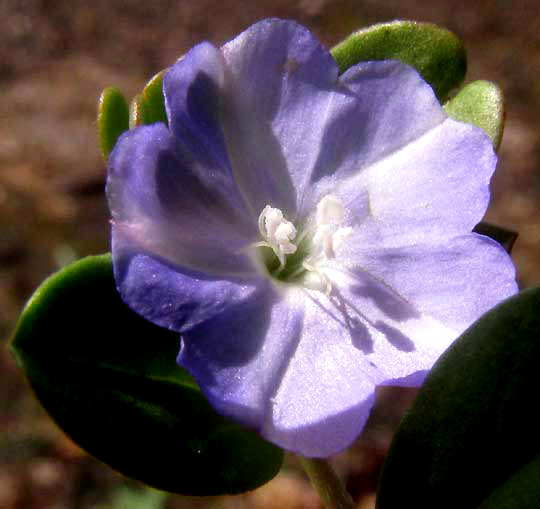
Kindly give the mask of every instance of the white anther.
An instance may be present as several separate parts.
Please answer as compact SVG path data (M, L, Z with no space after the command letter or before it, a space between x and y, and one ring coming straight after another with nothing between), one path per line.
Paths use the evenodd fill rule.
M341 200L337 197L333 195L328 195L323 198L320 201L317 205L316 214L316 222L317 226L330 225L340 226L343 221L345 213L345 209Z
M279 260L282 267L285 265L285 255L294 253L298 247L291 241L295 238L297 231L293 224L285 219L281 210L266 204L259 217L258 222L260 234L265 240L256 244L256 246L264 246L272 248Z
M341 200L337 197L333 195L328 195L321 199L317 206L316 215L316 228L312 243L319 248L327 259L335 258L335 252L343 242L352 232L352 227L341 227L345 214L345 208Z
M274 237L284 253L286 254L290 254L295 252L297 248L291 241L296 235L296 229L291 222L281 222L274 232Z
M353 231L351 227L341 227L345 217L345 208L341 200L337 197L333 195L327 195L319 201L317 205L315 221L316 225L312 240L313 251L310 255L302 264L306 272L303 280L305 287L325 293L330 296L332 289L331 281L325 273L323 263L324 259L330 259L336 256L335 252L343 242Z

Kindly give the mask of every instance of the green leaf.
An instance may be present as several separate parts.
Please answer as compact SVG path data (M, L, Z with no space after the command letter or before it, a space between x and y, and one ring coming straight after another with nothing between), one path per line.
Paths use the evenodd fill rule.
M155 326L132 311L122 302L115 288L110 255L84 258L48 278L34 294L21 315L10 348L43 406L72 439L98 458L124 474L163 490L190 495L212 495L243 492L257 487L274 477L282 464L283 452L259 437L215 413L187 372L177 366L175 361L179 344L178 334Z
M476 81L464 87L457 95L444 105L444 107L449 116L456 120L472 124L483 129L491 139L496 149L499 147L502 137L504 126L505 113L503 96L501 90L493 83L486 81Z
M129 111L127 103L121 92L117 88L111 87L104 89L99 99L97 121L99 142L103 158L106 162L108 157L120 135L125 131L129 129Z
M338 64L340 75L352 66L362 61L396 59L415 67L426 81L431 84L439 100L444 100L450 91L461 83L465 76L467 64L466 59L466 52L462 43L456 36L447 30L432 24L409 21L396 21L388 23L377 24L354 33L332 49L332 54Z
M537 413L537 396L540 391L538 364L540 357L540 288L529 290L504 302L486 314L462 335L437 362L420 391L411 409L402 422L396 433L383 469L378 496L378 509L400 507L431 508L475 508L492 494L505 488L501 486L539 455L540 449Z
M147 123L147 116L144 98L142 94L137 94L132 100L130 104L129 113L129 128L131 129L138 126L143 125Z
M500 485L477 509L538 509L540 502L540 455L533 460L508 479L505 483Z
M155 75L145 86L142 93L145 101L146 111L146 123L164 122L166 125L168 124L164 102L163 89L163 76L166 70L163 70Z
M518 237L518 233L486 222L481 222L474 227L473 232L489 237L502 245L509 254L511 253L513 246Z
M150 488L144 488L125 486L121 486L113 492L110 502L98 505L95 509L164 509L167 505L168 494L162 491L157 491Z
M133 98L130 107L130 115L129 124L131 128L146 124L151 124L157 122L164 122L167 126L168 124L164 103L164 98L162 88L164 70L157 74L147 83L142 92Z

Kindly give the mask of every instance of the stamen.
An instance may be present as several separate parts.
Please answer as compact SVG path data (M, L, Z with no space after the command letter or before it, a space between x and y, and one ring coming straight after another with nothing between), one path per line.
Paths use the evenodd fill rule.
M310 289L323 292L329 297L332 291L332 286L329 278L318 269L317 266L313 266L308 263L304 262L303 265L307 272L303 280L304 286Z
M258 226L262 239L252 246L270 248L280 262L278 267L274 257L268 258L268 252L263 255L269 273L275 278L281 281L298 284L331 295L332 291L332 284L324 269L324 261L336 257L336 251L343 242L352 232L352 228L342 226L346 213L345 207L340 199L333 195L327 195L321 199L317 205L315 216L315 228L303 228L298 235L295 226L285 218L281 210L266 204L258 218Z
M333 224L340 225L343 221L345 213L345 209L341 200L337 197L333 195L327 195L320 200L321 201L317 204L316 215L316 220L317 226L329 225Z
M312 240L313 253L303 262L302 266L306 269L307 273L304 279L304 284L308 287L320 291L325 291L326 295L331 295L332 287L330 280L322 271L321 262L325 259L331 259L336 257L336 251L343 242L353 231L351 227L340 227L345 217L345 208L341 200L337 197L333 195L327 195L321 199L317 205L316 214L316 228Z
M321 199L317 206L316 215L316 230L313 239L313 244L319 248L327 259L335 258L335 252L343 242L352 232L352 227L341 227L345 214L345 208L341 200L337 197L333 195L328 195Z
M269 247L274 251L280 262L281 270L285 265L285 255L295 253L298 247L291 241L295 238L297 231L293 224L285 219L281 210L266 204L259 217L258 222L259 230L265 241L254 244L257 246L264 246Z

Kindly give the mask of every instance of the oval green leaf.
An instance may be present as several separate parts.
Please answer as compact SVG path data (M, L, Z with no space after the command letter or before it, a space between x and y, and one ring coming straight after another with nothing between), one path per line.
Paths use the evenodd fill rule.
M121 92L116 87L109 87L104 89L100 97L98 105L97 123L98 127L98 136L102 155L104 160L107 161L108 157L120 135L125 131L129 129L129 111L127 103Z
M138 126L146 124L147 115L146 112L145 102L144 98L142 94L137 94L132 100L130 104L129 113L129 128L131 129Z
M164 103L163 88L163 76L166 70L162 70L153 77L145 86L142 93L145 102L146 118L145 123L149 124L157 122L164 122L167 126L168 122Z
M258 436L215 413L187 372L177 366L175 360L179 344L178 334L155 326L129 309L116 292L110 255L84 258L47 279L33 295L20 317L11 345L11 350L43 406L71 438L90 453L120 472L162 490L189 495L211 495L239 493L256 488L275 476L282 464L283 451Z
M540 502L540 455L533 460L508 479L505 483L499 486L477 509L538 509Z
M164 122L167 126L168 124L164 103L164 98L162 88L164 70L157 74L147 83L142 92L134 97L130 105L129 122L130 129L141 125L150 124L157 122Z
M395 21L388 23L377 24L354 33L331 50L332 54L338 64L340 74L352 66L362 61L396 59L415 67L426 81L431 84L439 100L443 101L451 90L462 82L465 76L467 64L465 48L460 40L453 34L447 30L432 24L409 21Z
M500 89L493 83L486 81L476 81L464 87L457 95L444 105L444 107L449 116L456 120L472 124L483 129L491 139L496 149L499 147L502 137L504 126L505 112L503 95Z
M540 391L538 364L540 357L540 289L533 289L507 300L486 314L461 336L438 361L420 391L411 409L402 422L396 433L383 469L378 496L378 509L388 509L398 507L433 508L475 508L536 457L540 451L540 436L537 417L537 396Z

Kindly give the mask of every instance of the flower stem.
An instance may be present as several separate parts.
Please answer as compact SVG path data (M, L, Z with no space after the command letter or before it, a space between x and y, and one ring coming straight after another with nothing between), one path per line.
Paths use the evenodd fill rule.
M299 459L309 478L313 487L315 488L323 502L326 509L354 509L355 505L352 499L345 489L343 484L327 460L316 458L307 458L299 456Z

